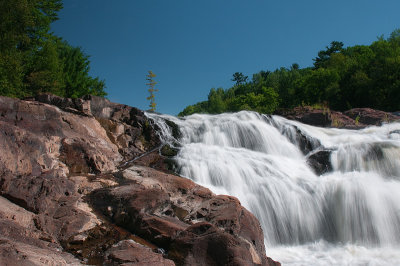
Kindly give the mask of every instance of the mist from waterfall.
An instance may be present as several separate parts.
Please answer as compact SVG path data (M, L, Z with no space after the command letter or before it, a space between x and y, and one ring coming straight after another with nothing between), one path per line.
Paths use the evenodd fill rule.
M400 265L400 123L387 124L380 127L371 127L361 130L349 130L315 127L288 120L277 116L267 116L252 112L243 112L214 115L193 115L180 119L172 116L148 114L160 126L162 139L172 145L179 145L180 149L175 159L178 166L177 173L211 189L215 193L236 196L259 220L264 232L267 255L287 265ZM332 170L320 175L310 166L309 157L315 155L320 151L329 153L328 161ZM169 120L177 124L181 132L181 138L175 139L172 135L171 129L164 121Z

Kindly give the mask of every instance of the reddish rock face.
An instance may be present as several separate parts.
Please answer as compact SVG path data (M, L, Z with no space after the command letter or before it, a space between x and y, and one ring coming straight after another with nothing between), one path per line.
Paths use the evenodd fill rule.
M265 256L263 234L259 222L251 213L244 209L236 198L228 196L215 195L207 189L197 185L190 180L173 175L166 174L150 168L141 166L132 166L121 173L125 181L120 186L93 191L91 195L91 200L94 207L98 209L114 223L154 243L168 252L168 258L173 260L179 265L279 265Z
M152 169L148 165L165 171L164 158L159 153L160 141L151 123L140 110L111 102L100 97L88 97L81 99L67 99L49 95L39 95L36 101L24 101L0 96L0 206L0 265L79 265L83 263L100 265L106 263L113 265L171 265L175 263L183 265L278 265L265 256L262 231L256 218L241 206L237 199L227 196L216 196L207 189L197 185L190 180ZM165 149L162 153L171 154L171 150ZM135 237L132 233L139 235L146 240ZM100 216L92 207L104 214ZM147 246L141 246L132 239ZM167 252L164 256L161 248ZM88 198L93 205L88 205Z
M357 119L360 123L362 123L366 125L375 125L379 126L383 123L387 123L395 121L400 121L400 116L395 115L391 113L381 111L368 108L355 108L344 112L344 114L353 119Z
M357 108L341 113L343 112L332 111L327 108L323 109L319 108L315 108L308 106L298 107L287 110L279 110L275 113L291 120L299 121L306 124L323 127L330 127L354 129L364 128L371 125L380 125L388 122L399 121L400 117L390 113L371 109L369 108Z
M0 97L0 193L4 208L0 213L0 253L4 255L0 260L0 265L16 265L8 262L24 257L18 264L41 265L45 262L55 265L67 265L80 262L67 253L57 250L69 250L81 259L88 258L103 257L102 250L127 237L129 233L123 234L97 217L84 199L85 195L95 189L116 184L114 176L104 174L116 172L120 163L148 151L146 147L153 148L159 141L154 132L149 132L147 139L141 134L146 126L139 123L146 123L146 118L139 110L132 118L130 110L128 119L119 114L119 118L132 124L133 118L137 120L135 128L124 122L112 121L118 130L108 132L90 111L90 102L80 99L74 100L51 96L42 96L42 101L46 101L50 104ZM121 143L112 141L109 136L125 136L125 132L119 128L131 129L139 132L136 137L127 136L128 143L125 148L130 150L129 154L121 152L124 148ZM103 99L104 104L111 116L125 108L115 104L116 111L112 104ZM12 214L18 206L24 220L29 218L29 222L18 223L18 213ZM28 251L16 253L7 251L12 249ZM98 99L97 109L100 110L102 100ZM84 244L89 241L93 245L88 249ZM136 148L133 143L141 148Z
M106 256L106 263L116 262L120 264L126 265L159 266L172 266L176 264L173 261L163 258L162 254L155 253L149 248L139 244L131 240L124 240L115 245L107 251Z

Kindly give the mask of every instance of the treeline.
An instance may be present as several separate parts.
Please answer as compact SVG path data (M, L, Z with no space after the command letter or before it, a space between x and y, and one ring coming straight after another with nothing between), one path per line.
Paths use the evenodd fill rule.
M388 39L381 37L370 45L360 45L344 48L342 42L333 41L325 50L320 51L314 61L313 66L301 69L298 64L293 64L290 69L282 67L273 71L261 71L253 75L251 81L240 72L235 73L232 80L236 82L234 86L225 90L221 88L210 90L207 101L188 106L178 115L182 116L197 113L210 113L233 112L243 110L252 110L264 113L272 113L278 108L290 108L302 105L323 105L335 110L341 111L359 107L368 107L388 111L400 111L400 30L394 30Z
M24 97L46 92L66 97L78 97L88 94L106 96L104 81L89 75L89 58L80 47L73 47L59 37L50 32L50 24L58 19L57 13L62 9L62 0L0 0L0 95L15 97Z

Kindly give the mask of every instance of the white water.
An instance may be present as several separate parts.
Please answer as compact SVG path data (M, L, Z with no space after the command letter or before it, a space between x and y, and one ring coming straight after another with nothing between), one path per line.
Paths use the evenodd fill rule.
M264 232L267 255L287 265L400 265L400 123L387 124L381 127L370 127L360 131L320 128L306 125L275 116L271 117L263 116L256 113L243 111L238 113L215 115L194 115L181 119L169 116L148 114L162 128L162 136L166 142L180 143L181 147L176 159L179 166L179 173L210 189L217 194L228 194L238 197L243 205L256 215L260 222ZM319 176L308 166L307 157L301 150L296 132L301 132L309 142L314 152L323 149L332 150L330 159L334 171ZM171 120L179 126L183 136L177 141L173 138L163 119Z

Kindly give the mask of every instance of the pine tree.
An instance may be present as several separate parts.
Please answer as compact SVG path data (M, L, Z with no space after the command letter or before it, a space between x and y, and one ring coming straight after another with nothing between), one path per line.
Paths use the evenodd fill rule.
M150 111L155 111L156 107L155 98L154 92L158 91L158 89L155 89L155 84L156 86L157 82L155 82L153 78L157 76L150 70L146 76L146 80L149 82L145 84L148 86L149 86L148 93L149 91L150 95L151 96L147 97L147 100L150 100L150 105L149 103Z

